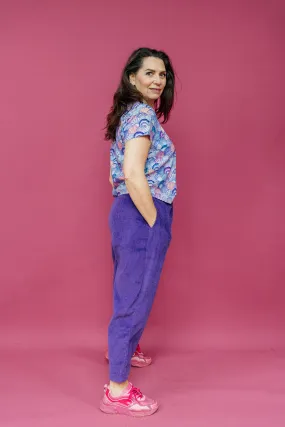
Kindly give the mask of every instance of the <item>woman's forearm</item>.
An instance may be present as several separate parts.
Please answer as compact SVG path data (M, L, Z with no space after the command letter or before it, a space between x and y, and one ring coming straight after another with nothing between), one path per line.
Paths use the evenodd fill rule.
M111 172L111 168L110 167L109 181L109 182L113 188L113 181Z
M127 189L132 200L137 208L148 224L152 227L156 220L157 213L146 177L144 173L140 171L134 171L126 177L125 176L125 181Z

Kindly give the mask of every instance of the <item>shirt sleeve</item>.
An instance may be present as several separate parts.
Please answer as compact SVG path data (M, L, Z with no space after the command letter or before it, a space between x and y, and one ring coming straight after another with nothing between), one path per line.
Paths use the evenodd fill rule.
M124 124L122 129L123 133L123 141L124 143L131 139L132 139L144 136L149 136L152 143L154 137L155 129L155 121L156 115L154 111L150 106L146 105L141 105L138 109L136 108Z

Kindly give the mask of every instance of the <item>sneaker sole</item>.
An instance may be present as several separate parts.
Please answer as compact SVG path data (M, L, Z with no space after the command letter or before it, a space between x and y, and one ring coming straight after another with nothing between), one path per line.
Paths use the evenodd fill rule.
M117 414L118 415L123 415L130 416L138 418L153 415L158 409L158 405L152 409L140 411L132 411L127 408L122 407L118 407L111 405L106 405L102 400L100 403L100 410L106 414L113 415Z

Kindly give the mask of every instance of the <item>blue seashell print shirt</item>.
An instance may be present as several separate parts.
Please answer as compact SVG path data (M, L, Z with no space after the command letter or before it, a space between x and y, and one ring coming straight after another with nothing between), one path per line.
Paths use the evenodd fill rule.
M128 193L124 178L123 169L123 164L125 144L128 140L138 137L150 135L151 145L145 167L145 173L150 189L152 196L167 203L172 203L177 193L176 178L176 151L172 142L162 127L158 120L154 109L147 104L139 102L136 102L128 106L127 110L122 117L116 133L116 140L112 143L110 151L111 174L113 181L113 196L117 196Z

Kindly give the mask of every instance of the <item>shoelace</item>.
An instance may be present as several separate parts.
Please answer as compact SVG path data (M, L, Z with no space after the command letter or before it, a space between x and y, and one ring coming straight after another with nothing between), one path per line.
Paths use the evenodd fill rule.
M131 390L130 391L130 395L134 395L135 398L139 398L139 399L143 398L143 393L140 391L141 390L133 386Z
M139 343L134 354L135 355L140 356L142 358L146 357L145 356L143 352L142 352Z

